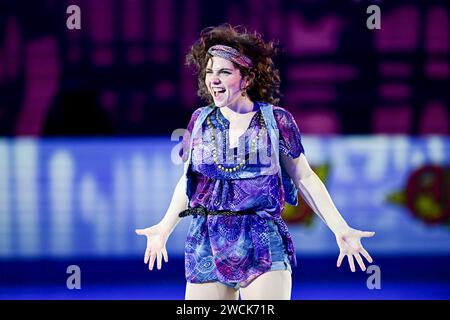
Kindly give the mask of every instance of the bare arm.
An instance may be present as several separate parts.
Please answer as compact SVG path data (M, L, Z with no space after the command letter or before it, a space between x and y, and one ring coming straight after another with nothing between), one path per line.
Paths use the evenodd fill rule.
M362 231L350 228L335 206L324 184L310 167L304 155L302 153L298 158L292 159L282 154L281 159L288 173L304 199L313 210L326 224L331 229L335 235L340 251L337 263L338 268L346 255L351 269L353 273L355 269L353 258L355 258L362 270L365 271L365 266L360 255L361 254L371 263L372 259L367 251L363 247L360 241L361 237L371 237L375 234L374 232Z
M149 265L149 269L153 270L154 263L157 262L157 268L161 270L163 257L166 263L168 260L168 256L166 248L166 242L178 223L182 219L177 215L186 208L188 203L188 199L186 193L186 179L184 174L179 180L176 186L168 209L165 215L159 223L153 226L143 229L136 229L136 234L146 236L147 242L144 258L144 263Z
M179 213L187 208L188 202L188 198L186 194L186 177L183 173L176 186L169 206L167 210L165 215L159 223L162 228L167 234L171 234L174 229L181 219L178 215Z
M348 228L347 224L335 206L325 186L315 172L310 167L304 154L301 154L298 158L294 159L282 155L282 160L288 173L304 199L311 208L325 223L334 233L343 228Z

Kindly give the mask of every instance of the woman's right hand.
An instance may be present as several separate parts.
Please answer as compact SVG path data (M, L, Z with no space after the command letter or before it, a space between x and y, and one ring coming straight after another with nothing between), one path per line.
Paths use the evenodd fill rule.
M166 244L169 234L165 232L160 224L157 224L151 227L143 229L135 229L136 234L141 235L145 235L147 239L147 244L144 258L144 262L146 265L149 261L149 271L153 270L154 263L156 258L157 264L157 269L160 270L162 266L162 259L164 256L164 260L167 264L168 260L168 256L166 248Z

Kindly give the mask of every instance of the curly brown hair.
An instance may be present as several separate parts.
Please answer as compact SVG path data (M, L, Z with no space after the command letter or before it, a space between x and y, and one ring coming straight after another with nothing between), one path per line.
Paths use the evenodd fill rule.
M251 79L251 73L254 73L254 77L247 89L247 94L252 101L261 101L270 103L278 106L280 94L280 79L279 70L274 67L273 59L280 50L278 44L272 41L266 43L258 32L249 33L245 27L241 26L234 27L229 24L223 24L216 27L209 27L202 30L200 34L200 38L194 43L186 57L186 65L195 67L198 78L198 96L210 103L214 102L205 84L206 66L208 61L212 56L207 52L210 47L217 44L229 46L234 48L251 59L253 63L253 68L249 69L241 66L233 62L234 66L239 69L243 78L247 76Z

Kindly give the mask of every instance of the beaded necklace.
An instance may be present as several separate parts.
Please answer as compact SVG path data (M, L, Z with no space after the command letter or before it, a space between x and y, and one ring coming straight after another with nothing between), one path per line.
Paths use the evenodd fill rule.
M217 165L218 169L224 172L235 172L243 169L246 165L245 157L242 159L238 157L237 160L238 164L233 167L226 167L219 163L217 152L218 146L215 137L216 128L214 126L210 118L211 114L207 119L207 124L211 131L212 140L214 148L212 152L213 154L214 163ZM265 130L265 124L262 115L260 117L260 127L256 139L251 139L250 144L250 152L256 152L256 146L257 146L262 134ZM223 126L225 129L225 126L220 120L218 115L216 115L216 118Z

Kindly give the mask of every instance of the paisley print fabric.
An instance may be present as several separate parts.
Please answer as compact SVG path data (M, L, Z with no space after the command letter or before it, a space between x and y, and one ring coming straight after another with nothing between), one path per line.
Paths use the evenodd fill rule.
M246 166L239 175L232 172L222 172L213 161L206 161L197 154L213 154L214 147L208 134L208 126L206 122L202 124L202 137L194 137L191 169L188 173L191 180L189 207L202 205L209 210L230 210L237 211L250 209L255 211L256 215L236 216L193 216L187 238L185 250L185 268L187 281L195 283L218 281L225 283L238 283L243 287L247 286L253 279L270 269L272 262L269 234L273 231L279 234L291 265L296 266L295 252L292 240L286 225L280 216L284 206L284 193L278 173L269 171L273 164L256 163ZM292 115L283 108L274 107L273 112L279 131L279 152L296 159L304 151L299 130ZM262 114L259 110L253 117L245 134L240 137L247 157L250 150L250 142L261 129L261 120ZM211 124L222 133L223 146L229 149L228 135L229 123L217 107L209 116ZM202 109L200 108L194 112L188 125L187 132L183 140L180 155L185 162L189 144L189 136ZM233 161L239 157L235 149ZM247 173L249 178L241 177ZM256 174L264 170L265 174ZM269 140L268 153L271 146ZM270 227L273 223L274 230Z

